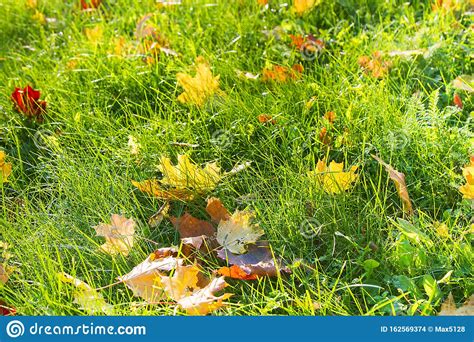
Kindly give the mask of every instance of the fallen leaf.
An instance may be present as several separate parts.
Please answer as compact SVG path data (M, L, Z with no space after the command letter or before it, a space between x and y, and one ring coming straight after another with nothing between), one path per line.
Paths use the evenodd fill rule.
M237 69L235 71L238 77L242 79L253 80L257 80L259 76L259 74L255 75L249 72L245 72Z
M220 199L213 197L212 197L207 200L206 212L210 215L212 222L219 224L221 220L227 220L232 216L229 212L224 206Z
M91 315L99 313L109 315L113 315L113 307L105 301L101 294L99 293L88 284L66 273L62 272L58 274L59 280L65 283L69 283L75 286L74 297L74 303L78 304L78 306L88 314Z
M12 164L10 163L6 163L5 161L6 155L4 151L0 151L0 177L1 183L5 183L8 182L8 178L10 175L12 171Z
M470 296L463 305L458 308L456 306L452 293L449 293L448 297L445 301L441 306L438 316L470 316L474 315L474 295Z
M398 171L377 156L373 155L371 156L384 167L388 174L390 179L394 182L400 198L401 198L404 212L409 215L413 215L413 209L409 195L405 180L405 175Z
M1 283L5 284L8 280L10 275L8 271L7 273L7 270L4 265L0 263L0 283Z
M283 266L283 262L274 258L268 245L266 242L259 242L248 248L248 253L237 255L225 249L222 249L217 252L217 256L221 259L226 261L230 265L239 267L239 271L235 268L229 270L230 272L234 272L234 276L239 275L239 274L248 280L252 278L254 279L265 276L272 277L279 275L280 272L290 273L290 268ZM220 269L224 272L228 271L225 269ZM243 272L247 275L245 276L240 272Z
M151 194L156 197L163 199L175 199L190 200L194 198L196 194L202 194L211 191L215 188L222 177L220 168L214 163L208 163L202 168L196 165L185 155L178 155L178 161L177 165L173 165L168 157L161 157L158 168L164 176L161 180L148 180L141 182L132 181L133 184L142 191Z
M46 109L46 101L39 100L41 95L39 90L34 90L31 86L27 85L23 90L19 88L15 88L11 96L11 100L13 101L15 109L19 112L24 114L27 118L34 119L38 122L43 122L43 115Z
M105 236L106 242L99 248L106 253L112 255L122 254L126 257L133 246L135 229L136 222L132 219L128 219L125 217L114 213L111 217L111 224L106 224L102 223L94 227L97 236Z
M470 156L470 164L466 165L462 170L463 176L466 180L466 184L461 186L458 190L463 194L463 198L474 200L474 156Z
M276 124L276 120L270 115L265 114L261 114L257 116L258 121L263 124L267 123L274 124L272 125Z
M358 175L354 172L357 170L357 166L352 166L350 170L346 172L343 171L344 167L344 163L337 163L334 161L329 162L331 163L327 167L326 160L319 160L316 166L316 170L308 172L308 176L315 179L318 185L328 193L333 194L340 193L347 190L351 187L353 182L357 181Z
M231 296L231 294L224 294L220 296L215 296L215 292L222 290L227 285L223 277L215 278L210 281L203 279L200 268L195 264L188 266L178 266L175 271L172 277L161 276L161 282L164 289L170 298L174 300L190 315L205 315L215 310L224 305L223 301ZM204 286L205 282L208 284Z
M12 316L16 315L16 310L15 308L8 305L5 301L1 300L0 301L0 316Z
M155 228L159 226L164 218L168 217L168 213L170 208L170 206L169 202L165 202L156 213L155 213L148 219L148 223L151 228Z
M179 233L181 238L195 237L204 235L209 237L214 236L215 232L214 228L211 223L203 220L198 219L194 217L188 213L186 213L179 218L175 217L170 217L170 220L175 228Z
M201 107L207 100L219 90L219 75L214 77L208 63L201 57L196 58L196 75L193 77L185 73L177 73L177 79L178 83L185 91L177 97L178 101L182 103L194 104Z
M463 103L461 97L460 98L459 94L454 94L453 98L453 102L458 108L463 109Z
M229 251L236 254L241 254L246 252L248 244L254 243L265 233L258 225L251 222L254 218L254 214L246 211L237 211L227 220L221 220L217 228L217 234L216 238L220 245Z
M97 25L91 28L86 28L84 29L84 33L88 41L94 45L98 45L101 41L103 37L103 29L101 25Z
M196 192L190 189L165 189L159 180L145 180L141 182L133 181L132 179L132 184L136 187L141 191L149 194L160 199L169 200L179 200L188 201L194 199Z
M259 276L254 274L249 274L237 265L233 265L230 267L221 267L221 268L217 270L217 274L221 275L221 276L242 280L255 280L259 278Z
M84 0L80 0L82 10L92 10L97 9L100 5L102 1L103 0L92 0L88 1Z
M266 82L273 81L283 83L291 79L295 80L300 76L304 69L302 65L298 64L294 64L292 68L286 67L286 66L272 65L263 69L262 72L262 80Z
M392 64L391 62L384 59L383 55L380 51L376 51L370 56L361 56L358 60L359 66L363 69L366 74L370 75L375 78L382 78L388 75L389 70Z
M163 290L160 277L163 272L168 272L174 269L179 265L182 265L184 259L176 258L177 249L160 249L149 256L141 263L134 267L129 273L117 278L123 282L131 289L135 296L141 297L150 303L159 303L164 297L164 290Z
M456 78L453 82L453 86L455 89L462 90L470 92L474 92L474 75L461 75Z
M128 137L128 142L127 144L129 148L130 152L130 153L132 156L136 156L140 153L141 147L141 145L134 136L130 135Z
M320 0L294 0L293 3L293 9L297 15L302 15L307 12L308 12L314 8L314 7L320 3Z

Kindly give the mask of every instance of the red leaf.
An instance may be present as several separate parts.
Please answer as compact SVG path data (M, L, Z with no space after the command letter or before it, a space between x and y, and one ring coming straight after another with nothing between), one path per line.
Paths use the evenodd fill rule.
M194 217L188 213L186 213L179 218L175 217L170 217L171 222L175 228L179 233L181 238L195 237L204 235L207 236L214 236L215 232L214 228L210 222L205 221L198 219Z

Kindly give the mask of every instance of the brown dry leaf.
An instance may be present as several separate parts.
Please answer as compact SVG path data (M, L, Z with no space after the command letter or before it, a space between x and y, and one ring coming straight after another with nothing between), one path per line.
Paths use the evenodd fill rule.
M409 195L405 180L405 175L395 169L390 165L385 162L376 155L371 156L384 167L388 174L390 179L394 182L400 198L401 198L404 212L409 215L413 215L413 209L411 201Z
M218 245L214 237L211 237L204 235L198 236L185 238L181 239L181 253L186 257L192 261L196 256L197 252L206 255L211 254L218 246Z
M132 219L128 219L125 217L114 213L111 217L111 224L106 224L102 223L94 227L97 236L101 236L105 237L106 241L101 247L101 250L108 254L113 255L121 254L127 256L133 246L135 229L136 222Z
M4 183L8 181L8 178L12 171L12 164L10 163L6 163L5 161L6 155L4 151L0 151L0 183Z
M188 266L178 266L175 271L172 277L161 276L161 282L164 289L170 298L174 300L190 315L205 315L215 310L224 305L223 301L231 296L231 294L224 294L220 296L215 296L215 292L222 290L227 285L223 277L215 278L210 281L203 279L200 268L195 264Z
M237 276L241 271L245 273L248 278L247 279L267 276L272 277L277 276L282 272L290 273L290 269L283 265L282 260L275 260L267 243L265 242L258 242L257 244L250 246L247 253L239 255L236 255L224 249L219 250L217 253L218 257L225 261L230 265L234 265L239 267L239 270L235 269L229 271L234 271Z
M474 315L474 295L472 295L467 299L463 305L458 308L456 306L452 293L449 293L448 297L445 301L441 306L440 313L439 311L438 316L470 316Z
M220 199L213 197L212 197L207 200L206 212L210 215L212 222L219 224L221 220L228 220L231 216L231 215L227 209L225 208Z
M237 211L227 220L221 220L217 228L217 234L216 238L220 245L229 251L236 254L241 254L246 252L248 244L254 243L265 233L257 224L251 223L254 219L254 215L252 212L244 211Z
M179 265L182 265L184 259L176 258L177 250L173 248L166 248L157 250L149 256L144 261L133 268L132 271L125 275L117 278L123 282L131 289L135 296L141 297L150 303L157 303L163 299L164 293L161 283L161 278L162 272L168 272L174 269Z
M206 100L219 91L219 75L214 77L208 63L201 57L196 58L196 75L193 77L185 73L178 73L177 78L178 84L184 88L184 92L177 97L178 101L182 103L194 104L201 107L206 101Z
M175 228L179 233L181 238L196 237L204 235L209 237L214 236L215 232L214 228L210 222L198 219L194 217L188 213L186 213L180 217L170 217L170 220Z
M100 313L108 315L113 315L113 306L107 303L106 302L100 293L99 293L88 284L64 272L60 272L58 275L59 280L65 283L69 283L75 286L76 290L74 292L74 303L78 304L80 308L90 315L96 314Z

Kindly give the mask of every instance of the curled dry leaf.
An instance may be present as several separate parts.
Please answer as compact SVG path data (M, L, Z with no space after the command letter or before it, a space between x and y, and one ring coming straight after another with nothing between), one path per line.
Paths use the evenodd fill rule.
M437 314L440 316L470 316L474 315L474 295L470 296L463 305L458 308L456 306L452 293L449 293L448 297L445 301L441 306L440 312Z
M470 156L470 164L466 165L462 170L463 175L466 181L466 184L462 185L459 189L459 190L463 195L464 198L474 200L474 156Z
M112 255L122 254L126 257L133 246L135 229L136 222L132 219L127 219L126 217L116 214L111 215L111 224L106 224L102 223L94 227L97 236L101 236L105 237L106 241L101 247L102 252Z
M178 155L178 161L177 165L173 165L168 157L161 157L158 168L162 173L164 177L160 180L147 180L140 182L132 181L132 184L142 191L150 194L158 198L170 200L170 199L191 200L198 194L203 194L214 189L222 178L221 170L216 163L208 163L202 168L193 163L187 155Z
M413 209L411 201L409 195L407 185L406 187L405 175L395 169L390 165L385 162L377 156L373 155L371 156L384 167L388 174L390 179L394 182L396 188L400 198L402 201L403 209L406 214L411 215L413 214Z
M193 77L185 73L178 73L177 78L178 84L183 87L184 91L183 93L179 95L177 99L182 103L195 104L193 105L202 106L206 101L206 100L219 91L219 75L214 77L208 63L201 57L196 58L196 75Z
M227 284L222 277L213 279L209 281L202 276L201 270L196 264L188 266L178 266L175 271L172 277L165 276L161 276L161 282L164 289L170 298L174 300L190 315L205 315L215 310L224 305L223 301L231 296L231 294L224 294L220 296L215 296L215 293L223 289Z
M248 244L255 243L265 232L256 224L252 223L254 217L253 213L245 211L237 211L227 220L221 220L217 228L217 234L216 238L220 245L229 251L236 254L241 254L246 252Z
M167 248L163 249L159 249L146 258L143 262L134 267L130 273L117 278L123 282L131 289L135 296L141 297L150 303L158 303L164 298L164 292L161 283L160 277L163 272L168 272L174 269L179 265L182 265L184 259L176 258L178 251L173 248Z
M238 279L250 280L265 276L273 277L278 275L281 271L288 273L290 272L289 267L283 266L283 262L274 258L268 245L266 242L258 242L258 243L249 247L247 253L239 255L234 254L224 249L219 250L217 253L218 257L233 266L229 268L221 268L218 272L223 275Z
M343 171L344 167L344 163L337 163L334 161L330 162L328 167L325 159L323 160L319 160L316 166L316 170L308 172L308 177L315 179L318 185L328 193L333 194L340 193L349 189L357 179L359 175L354 172L357 170L357 166L352 166L350 170L346 172Z
M78 304L79 307L87 313L91 315L100 313L104 314L109 315L113 314L113 307L105 301L101 294L99 293L89 285L83 281L76 278L66 273L62 272L57 274L60 281L71 284L75 286L74 297L74 303Z
M12 171L12 164L10 163L6 163L5 161L6 155L4 151L0 151L0 183L5 183L8 181L8 177L9 177Z

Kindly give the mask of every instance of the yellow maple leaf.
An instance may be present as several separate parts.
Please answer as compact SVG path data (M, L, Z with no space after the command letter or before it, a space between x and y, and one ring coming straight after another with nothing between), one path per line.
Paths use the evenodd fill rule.
M214 77L208 63L201 57L196 58L196 73L195 77L185 73L178 73L177 78L178 84L184 88L184 92L177 97L178 101L185 103L194 104L201 107L205 102L205 101L219 90L219 75Z
M128 219L122 215L113 214L111 217L111 224L106 224L102 223L94 227L97 236L105 236L106 242L99 248L106 253L112 255L122 254L126 257L133 246L134 235L136 222L132 219Z
M216 163L207 163L204 167L200 167L192 162L187 155L178 155L178 163L174 166L168 157L161 157L158 167L164 177L160 180L146 180L142 182L132 181L132 184L144 192L151 194L156 197L164 199L175 199L190 200L194 198L196 194L203 194L213 190L217 185L223 176L220 169Z
M225 249L235 254L242 254L246 252L247 248L247 244L254 243L265 233L258 225L251 222L254 218L254 214L246 211L237 211L227 220L221 220L217 228L217 234L216 239Z
M351 187L353 182L357 181L358 175L354 172L357 170L357 166L352 166L350 170L346 172L343 171L344 167L344 162L338 163L334 161L330 162L329 166L327 166L326 160L319 160L314 171L309 171L308 176L315 179L318 185L323 188L326 192L331 194L340 193L347 190Z
M320 3L320 0L294 0L293 3L293 10L297 13L295 14L301 15L309 11L314 7Z
M212 279L210 282L201 275L201 269L195 264L188 266L178 266L175 271L172 277L166 276L161 276L161 282L164 289L170 298L174 300L190 315L205 315L215 310L224 305L223 301L231 296L231 294L224 294L220 296L215 296L214 293L221 290L227 285L223 277Z
M74 303L78 304L81 309L92 315L93 314L102 313L108 315L113 315L113 307L105 301L101 294L89 285L83 281L63 272L57 274L60 281L74 285L76 289L74 292Z
M469 199L474 199L474 156L471 156L470 160L470 164L467 165L462 169L464 178L466 179L466 184L460 187L459 190L463 195L464 198Z
M8 181L8 178L11 173L12 169L12 164L10 163L6 163L5 161L6 155L4 151L0 151L0 179L1 183L4 183Z

